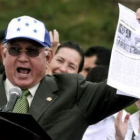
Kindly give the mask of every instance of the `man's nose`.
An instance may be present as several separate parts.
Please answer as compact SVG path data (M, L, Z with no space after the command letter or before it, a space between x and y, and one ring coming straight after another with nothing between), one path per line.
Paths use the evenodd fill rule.
M26 53L26 51L20 51L20 53L18 57L19 60L22 61L28 61L28 57Z

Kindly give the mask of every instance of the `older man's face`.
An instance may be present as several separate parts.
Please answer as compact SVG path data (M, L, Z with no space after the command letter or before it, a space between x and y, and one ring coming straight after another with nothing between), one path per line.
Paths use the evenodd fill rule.
M26 48L28 51L28 48L33 49L38 49L39 47L37 46L32 42L25 40L16 40L14 41L7 46L10 48L15 49L17 48L24 49L24 51L21 51L19 55L15 55L10 54L8 49L2 51L3 61L5 68L7 78L9 79L12 84L19 87L23 89L30 88L38 83L44 77L46 68L46 64L49 60L51 58L46 57L45 53L44 52L44 47L39 48L39 52L38 56L29 56L25 50Z

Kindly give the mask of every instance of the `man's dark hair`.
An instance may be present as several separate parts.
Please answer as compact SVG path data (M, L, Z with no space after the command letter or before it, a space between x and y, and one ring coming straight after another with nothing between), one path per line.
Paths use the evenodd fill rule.
M97 55L97 59L95 63L97 65L109 65L110 61L111 54L111 50L102 46L92 46L86 50L84 54L85 57L90 57L95 55L96 57Z
M80 45L76 42L68 41L69 42L65 42L58 46L57 50L56 50L55 54L57 54L58 51L62 48L69 48L74 50L78 52L81 57L81 61L79 65L78 72L78 73L82 70L84 63L84 53ZM68 51L67 53L69 53Z
M0 30L0 42L3 42L4 39L6 34L6 30L2 29L4 30Z
M101 82L107 79L108 75L108 71L109 67L106 65L99 65L95 67L90 70L86 78L86 80L92 82L97 82L95 83Z

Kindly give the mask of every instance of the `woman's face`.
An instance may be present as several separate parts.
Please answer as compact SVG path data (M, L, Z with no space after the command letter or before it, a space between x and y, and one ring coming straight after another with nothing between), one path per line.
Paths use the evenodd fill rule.
M70 48L62 48L56 53L58 54L55 54L50 64L50 67L52 71L52 74L61 73L78 73L79 66L82 58L81 57L79 53L75 50Z

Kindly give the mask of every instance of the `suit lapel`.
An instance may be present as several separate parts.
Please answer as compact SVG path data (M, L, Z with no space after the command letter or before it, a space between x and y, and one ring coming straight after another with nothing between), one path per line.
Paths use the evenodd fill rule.
M7 103L7 99L5 90L4 86L5 74L4 74L0 76L0 110L1 108L1 107L5 106Z
M58 95L53 94L53 92L58 90L58 89L57 85L55 81L52 77L53 76L46 76L41 82L36 92L32 102L31 106L29 110L29 113L37 120L38 120L45 110L56 100L57 96Z

